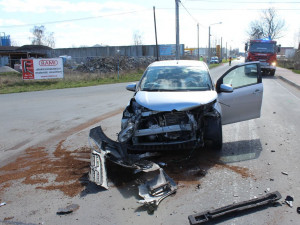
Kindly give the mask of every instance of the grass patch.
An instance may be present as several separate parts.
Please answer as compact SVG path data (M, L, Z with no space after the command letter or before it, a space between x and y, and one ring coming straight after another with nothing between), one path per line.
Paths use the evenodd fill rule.
M99 85L106 84L118 83L138 81L143 73L142 69L134 71L128 72L120 72L119 76L115 73L108 74L94 73L85 73L64 69L64 79L35 80L28 80L22 81L22 74L12 72L0 74L0 94L14 93L36 91L47 90L69 88L82 87Z
M209 69L211 69L219 66L221 64L210 64L209 67Z
M300 74L300 70L291 70L295 73Z
M1 78L2 77L7 77L5 76L10 77L22 77L22 74L17 72L2 72L4 73L0 73Z

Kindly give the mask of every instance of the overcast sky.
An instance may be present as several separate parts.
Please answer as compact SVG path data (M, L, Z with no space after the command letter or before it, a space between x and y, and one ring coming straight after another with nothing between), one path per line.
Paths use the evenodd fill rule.
M158 38L158 44L175 44L175 0L92 0L88 1L78 0L0 0L0 35L10 35L14 43L20 46L30 43L31 31L34 25L44 25L47 32L54 32L56 48L62 48L86 46L92 46L96 44L115 46L133 45L133 33L138 30L142 35L144 44L148 45L155 44L153 13L153 6L156 6L156 15ZM259 19L261 10L272 7L276 9L279 17L285 20L286 26L285 36L277 41L285 47L296 47L300 31L300 0L192 0L181 0L179 12L180 16L180 43L190 47L197 47L197 22L199 23L200 47L208 47L208 25L220 22L223 24L211 25L212 45L219 44L222 37L224 47L229 47L243 49L244 44L248 37L246 32L251 21Z

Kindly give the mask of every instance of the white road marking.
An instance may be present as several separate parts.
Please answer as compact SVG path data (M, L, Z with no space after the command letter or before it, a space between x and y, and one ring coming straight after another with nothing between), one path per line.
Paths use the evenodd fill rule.
M284 89L293 96L297 99L300 100L300 98L295 95L289 91L286 87L282 86L277 80L276 83Z

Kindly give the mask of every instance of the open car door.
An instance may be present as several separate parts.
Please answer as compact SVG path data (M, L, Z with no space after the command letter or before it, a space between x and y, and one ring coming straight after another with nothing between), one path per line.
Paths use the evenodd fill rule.
M240 64L233 67L229 70L223 75L219 78L216 84L216 89L218 93L218 100L220 104L222 112L222 125L238 122L252 119L260 117L262 101L263 91L263 87L260 66L259 62L251 62L249 63Z

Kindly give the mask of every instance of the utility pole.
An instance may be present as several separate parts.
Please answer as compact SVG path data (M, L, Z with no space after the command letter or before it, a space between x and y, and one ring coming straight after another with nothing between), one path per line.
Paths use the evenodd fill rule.
M222 48L222 36L221 39L221 46L220 53L221 61L223 59Z
M227 61L228 53L227 50L228 52L227 47L227 41L226 44L226 59Z
M208 56L207 61L209 64L210 60L210 35L211 37L210 32L210 25L209 28L209 32L208 43L209 41L208 46Z
M155 60L159 61L159 55L158 50L159 52L157 37L156 21L155 11L155 7L153 5L154 18L154 22L155 32L156 46L156 55L157 59Z
M210 46L211 48L210 43L210 35L211 37L210 31L210 27L211 25L222 24L222 22L217 22L219 23L214 23L209 25L209 32L208 43L209 41L208 46L208 63L210 60L211 55L211 51Z
M179 4L180 0L175 0L176 8L175 6L176 14L176 59L179 60L180 58L180 47L179 42L180 44L179 39Z
M199 53L199 23L197 23L197 38L198 48L198 52L197 56L198 56L197 60L201 59L200 58Z

